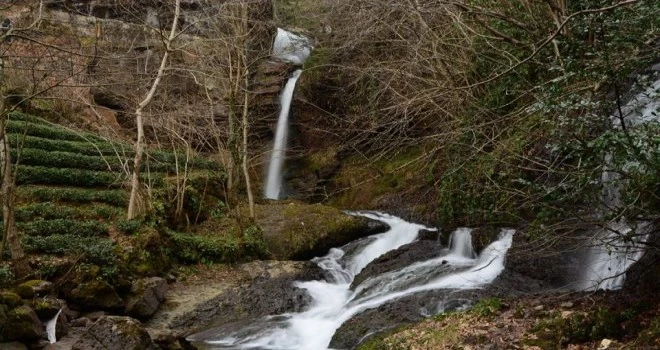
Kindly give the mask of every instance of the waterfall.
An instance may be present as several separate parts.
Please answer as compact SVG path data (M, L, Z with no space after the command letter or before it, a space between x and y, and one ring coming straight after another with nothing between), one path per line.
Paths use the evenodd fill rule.
M266 182L265 197L271 199L280 199L282 183L282 173L285 157L288 132L288 117L290 112L290 108L296 83L302 71L297 69L287 82L285 87L280 96L280 109L273 148L271 154Z
M280 111L278 119L273 147L271 153L264 192L265 198L278 200L281 196L282 180L282 174L286 152L288 129L288 120L290 113L291 104L296 83L302 72L300 69L294 72L287 82L280 96ZM273 57L292 63L296 65L301 65L309 56L311 52L311 47L307 38L286 31L278 27L277 35L273 44Z
M607 223L603 228L594 231L585 258L585 266L578 284L578 290L615 290L623 287L625 280L626 271L644 255L644 244L648 238L651 224L647 222L629 222L624 218L619 218ZM613 127L630 133L646 124L660 121L660 77L655 82L632 98L614 115L610 116ZM618 208L622 205L621 194L623 184L620 174L611 170L615 154L606 154L604 168L601 178L603 189L602 200L607 208ZM637 145L642 151L642 155L649 158L653 156L654 152L659 152L638 141ZM639 162L635 160L627 160L622 167L624 170L639 166Z
M468 228L459 228L451 234L449 241L449 246L452 252L457 255L470 258L473 258L475 254L473 249L472 242L472 237L471 235L472 229Z
M46 329L48 340L51 344L55 343L57 341L56 336L56 329L57 321L62 311L62 309L60 309L54 317L46 323Z
M511 247L514 230L502 230L499 239L486 247L478 257L473 258L472 249L466 250L459 246L469 242L470 229L461 229L453 234L456 251L445 249L436 258L411 264L405 267L366 279L352 291L349 287L354 278L367 264L383 254L415 240L419 230L426 228L389 215L372 213L364 215L383 221L391 227L389 231L331 250L326 256L314 259L317 264L333 276L333 281L296 282L296 286L307 291L313 301L306 311L273 316L250 322L250 326L231 332L206 331L189 337L189 341L198 342L205 349L281 349L314 350L327 349L336 330L346 321L365 310L375 308L393 300L424 291L443 289L451 290L480 288L492 282L504 269L504 260L507 250Z

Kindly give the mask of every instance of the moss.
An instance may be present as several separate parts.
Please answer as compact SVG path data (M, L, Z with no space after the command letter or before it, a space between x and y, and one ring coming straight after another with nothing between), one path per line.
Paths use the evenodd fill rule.
M0 291L0 305L5 305L9 309L11 309L19 306L23 304L23 301L21 297L16 293L8 291Z

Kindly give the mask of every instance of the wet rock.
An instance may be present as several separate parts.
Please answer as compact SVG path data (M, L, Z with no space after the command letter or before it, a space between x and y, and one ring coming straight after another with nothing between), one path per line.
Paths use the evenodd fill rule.
M91 309L96 309L113 310L122 309L124 305L123 301L119 296L113 287L106 282L101 280L94 280L89 282L83 283L70 291L68 297L71 302L81 307Z
M150 278L144 278L133 283L125 310L126 314L139 319L147 319L155 313L162 302L164 301L168 286L165 279L157 277L152 277Z
M85 332L72 347L73 350L155 350L159 348L152 340L147 332L138 320L129 317L111 316L105 316L100 318L93 324Z
M422 261L434 258L438 256L444 247L437 241L420 240L403 246L398 249L389 252L376 259L366 266L354 279L351 285L351 289L353 289L368 278L379 275L386 272L399 269L418 261Z
M43 325L34 311L28 305L22 305L6 312L0 308L0 342L9 342L18 340L28 342L37 340L45 336Z
M294 281L301 281L322 279L324 275L323 270L311 262L257 262L251 263L250 268L257 272L252 275L253 281L247 285L230 288L222 294L199 305L194 310L176 318L171 323L171 328L179 333L191 333L206 327L249 320L269 315L300 311L309 304L310 298L304 290L293 286Z
M39 298L32 301L31 304L39 318L44 321L52 319L59 311L63 306L61 301L57 299L50 297L45 298Z
M41 280L31 280L16 286L16 292L24 299L31 299L31 298L44 296L52 292L53 288L53 283L47 281Z

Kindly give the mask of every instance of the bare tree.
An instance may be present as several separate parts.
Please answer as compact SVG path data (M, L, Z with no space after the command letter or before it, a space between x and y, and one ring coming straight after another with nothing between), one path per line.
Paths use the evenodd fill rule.
M173 43L177 36L177 30L180 13L180 0L175 1L174 16L169 34L165 39L163 43L165 52L164 53L155 78L151 84L151 87L144 98L139 104L135 112L135 116L137 128L137 138L135 144L135 156L133 164L133 170L131 178L131 191L127 213L128 220L136 217L138 213L138 207L140 184L140 169L142 164L145 147L144 118L143 114L145 109L153 99L165 73L170 55L173 49Z

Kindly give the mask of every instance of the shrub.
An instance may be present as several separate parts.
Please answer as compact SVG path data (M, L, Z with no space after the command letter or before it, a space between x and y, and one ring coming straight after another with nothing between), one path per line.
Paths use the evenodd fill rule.
M121 219L116 222L115 225L117 229L120 233L127 234L131 234L135 233L142 223L141 220L133 219L129 220L125 219Z
M182 233L168 230L168 235L175 245L174 253L183 263L216 262L233 262L249 260L256 258L261 258L267 256L266 246L261 235L261 231L257 226L246 228L244 237L239 237L229 234L224 234L216 236L205 236Z
M24 223L20 223L16 226L27 235L32 236L68 235L83 237L93 237L108 234L108 226L98 221L81 221L69 219L55 219L53 220L40 220Z
M102 264L112 263L117 260L117 255L115 251L115 244L111 239L95 237L83 237L67 234L62 236L61 234L48 236L24 236L22 239L23 247L27 253L37 253L63 255L84 255L86 261Z
M23 148L20 152L13 148L11 152L13 162L20 161L21 165L41 166L59 168L75 168L100 171L120 171L123 167L123 161L115 156L104 157L99 155L95 156L90 156L74 153L27 148Z
M121 185L121 174L117 173L102 172L76 169L52 168L40 166L20 166L16 174L16 184L41 184L73 186L88 187L104 187L117 186Z
M0 288L5 288L9 287L13 285L14 279L14 275L10 267L7 265L2 264L1 266L0 264Z
M110 219L122 214L122 209L104 204L97 204L82 206L70 206L46 202L48 203L34 203L23 206L16 209L16 221L33 221L39 219L99 219L97 218Z
M20 186L17 191L19 196L41 201L65 202L84 203L99 202L122 207L126 206L128 202L128 192L118 189L106 190L75 188L48 187L32 186Z
M99 136L84 132L75 132L61 127L26 121L9 120L7 123L7 133L35 136L52 139L74 141L82 141L86 140L97 141L104 141Z

